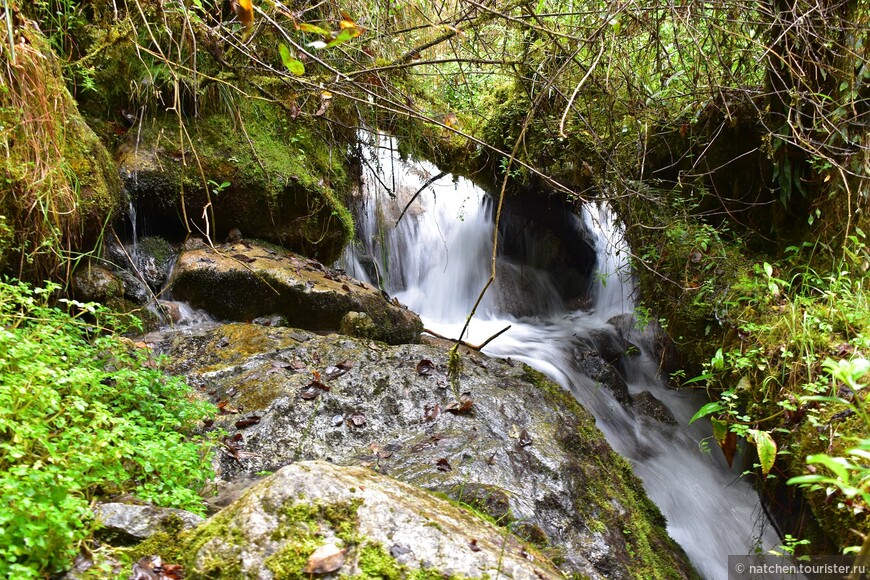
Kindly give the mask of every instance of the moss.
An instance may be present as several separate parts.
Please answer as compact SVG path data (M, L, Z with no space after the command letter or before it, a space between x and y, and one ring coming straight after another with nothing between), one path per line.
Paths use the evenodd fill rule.
M407 573L403 569L403 568L380 544L374 543L367 543L360 548L358 552L358 565L360 572L360 578L380 578L384 580L398 580L407 577Z
M22 43L28 49L21 51L15 71L10 78L5 78L0 96L0 145L6 153L0 163L0 172L4 177L0 190L0 210L7 218L14 237L0 244L0 262L18 263L23 271L17 275L40 282L48 278L62 279L67 275L70 257L92 252L105 226L117 212L120 201L120 180L111 156L79 113L76 103L64 85L60 64L36 26L21 26ZM25 260L14 254L25 254Z
M411 568L401 564L378 543L366 540L357 551L357 564L359 571L358 575L352 576L353 580L367 580L371 579L390 580L463 580L464 576L458 575L447 576L438 572L424 568Z
M178 219L184 211L204 231L210 231L217 240L223 239L232 228L239 228L245 236L268 240L329 263L335 260L354 233L353 217L341 199L350 191L350 179L343 150L320 139L314 127L301 121L293 121L279 105L268 102L238 99L230 109L234 112L204 111L198 119L186 119L168 115L144 121L141 133L122 147L122 161L127 187L137 199L137 210L152 221L164 224L166 235L180 236L187 232L184 223ZM179 139L179 123L184 123L187 137ZM209 224L201 216L206 205Z

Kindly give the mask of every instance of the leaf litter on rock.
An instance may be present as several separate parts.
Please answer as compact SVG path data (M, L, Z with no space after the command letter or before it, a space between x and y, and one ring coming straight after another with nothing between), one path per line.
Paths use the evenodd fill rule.
M308 558L305 566L302 571L307 574L326 574L334 572L340 569L344 565L347 548L339 548L334 544L327 544L316 549Z
M349 417L348 421L352 426L357 427L361 427L366 426L367 420L364 414L360 413L354 413Z
M455 414L467 414L471 412L474 402L469 393L462 393L458 401L454 401L448 404L444 409L444 411Z
M235 422L235 426L240 429L248 427L259 423L262 417L255 415L253 415Z
M229 400L223 400L218 402L216 406L221 414L236 414L240 413L240 410L229 406Z
M424 408L424 413L423 422L431 422L437 420L441 413L441 409L440 404L436 403L433 405L426 405Z
M416 370L417 374L422 376L426 376L432 373L436 368L433 362L429 359L423 359L418 362L416 366Z
M452 467L449 462L446 458L441 458L436 461L436 469L443 472L447 472L452 470Z

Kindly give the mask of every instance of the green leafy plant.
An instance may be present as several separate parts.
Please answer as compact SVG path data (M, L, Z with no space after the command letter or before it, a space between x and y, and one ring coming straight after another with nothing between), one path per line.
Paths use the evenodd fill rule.
M829 497L838 492L843 497L838 504L840 509L860 513L867 513L870 508L870 439L861 437L849 437L849 444L842 455L823 453L808 455L805 461L810 473L790 478L787 484L803 486L811 491L824 491ZM824 396L816 395L801 398L805 402L818 402L824 405L844 406L847 411L856 415L866 430L870 430L870 415L867 410L868 392L859 381L870 369L870 360L861 357L850 360L838 360L826 359L822 366L832 379L832 392L839 394ZM870 547L870 536L864 540L865 547L854 546L846 551L865 551ZM838 385L845 385L849 393L848 398L839 393Z
M49 306L49 297L59 286L49 284L43 290L7 280L0 282L0 486L4 495L0 507L0 578L40 578L66 569L95 525L88 505L97 496L128 492L148 502L202 512L203 506L197 491L210 474L210 456L201 439L184 432L213 410L208 404L194 400L189 388L181 380L164 374L149 354L101 328L118 324L110 314L97 305L67 301L68 311Z

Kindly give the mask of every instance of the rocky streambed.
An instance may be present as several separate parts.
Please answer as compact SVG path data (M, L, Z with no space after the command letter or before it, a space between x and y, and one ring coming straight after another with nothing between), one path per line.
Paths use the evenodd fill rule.
M201 427L217 437L216 480L206 496L214 516L195 527L155 523L135 553L182 565L187 578L304 578L313 574L365 577L476 577L555 578L566 574L592 578L693 577L695 573L681 549L666 533L666 522L624 460L611 449L589 413L567 392L521 362L489 357L466 348L451 356L448 344L430 338L422 344L387 344L398 340L372 326L348 326L348 314L370 313L371 323L417 328L410 340L419 340L419 320L376 291L306 259L270 253L265 246L247 243L213 249L198 247L182 253L170 284L200 307L214 311L234 302L251 305L240 317L220 310L223 319L261 317L255 322L216 323L151 333L142 339L152 350L169 356L169 371L179 374L221 410L215 420ZM329 316L307 317L296 311L306 305L279 299L292 291L322 303L327 292L335 293ZM279 295L273 302L249 297ZM392 312L393 320L375 309Z

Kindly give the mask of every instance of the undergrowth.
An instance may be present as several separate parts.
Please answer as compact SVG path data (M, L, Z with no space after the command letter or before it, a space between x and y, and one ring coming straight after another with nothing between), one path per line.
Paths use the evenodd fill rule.
M67 311L49 305L49 297L59 287L33 288L22 283L7 280L0 282L0 489L4 490L0 508L0 578L41 578L69 567L81 544L88 539L95 526L89 507L94 498L127 492L154 504L204 512L198 490L210 473L210 456L201 439L185 432L193 423L210 413L210 405L194 399L182 380L164 375L150 355L102 329L116 324L109 313L92 304L67 303Z
M810 553L835 549L847 550L865 542L868 526L870 471L866 470L870 424L865 420L867 375L863 371L870 351L870 308L865 291L870 256L865 232L859 227L838 247L806 241L787 247L775 255L753 251L725 225L715 226L673 210L668 218L656 213L664 227L630 230L639 261L650 269L639 269L644 294L678 345L696 361L706 361L693 372L679 371L672 381L688 388L706 387L711 399L692 419L709 418L712 429L710 443L721 448L728 462L735 461L741 438L748 442L754 456L754 473L768 497L775 497L787 483L803 486L803 496L819 525L818 532L808 528L785 530L802 541L800 550ZM670 197L672 205L685 202L677 195Z

